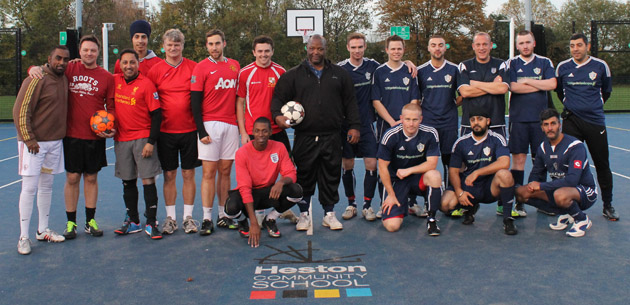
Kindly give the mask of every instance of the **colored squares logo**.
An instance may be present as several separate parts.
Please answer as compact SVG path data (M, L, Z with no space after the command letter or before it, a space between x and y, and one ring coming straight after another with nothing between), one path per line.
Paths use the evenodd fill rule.
M250 294L250 299L275 299L276 295L276 291L252 291Z
M316 289L311 296L315 298L340 298L341 294L340 289ZM269 290L265 291L250 291L250 299L255 300L271 299L275 299L281 295L274 290ZM347 288L345 296L348 297L371 297L372 293L370 288ZM309 294L308 290L282 290L281 298L285 299L290 298L308 298Z
M339 298L340 296L339 290L337 289L322 289L318 290L314 290L314 297L317 298Z
M371 289L369 288L348 288L347 290L346 288L346 293L347 297L368 297L372 296Z

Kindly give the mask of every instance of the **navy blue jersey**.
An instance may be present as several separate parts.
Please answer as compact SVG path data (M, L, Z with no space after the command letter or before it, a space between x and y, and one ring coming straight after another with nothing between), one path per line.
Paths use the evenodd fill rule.
M372 77L376 69L380 64L375 60L367 58L363 58L362 64L359 67L352 65L349 59L339 62L338 65L348 71L353 81L362 124L363 128L368 128L375 121L375 113L371 97L371 87Z
M450 167L464 169L459 176L466 177L476 170L487 166L494 162L500 157L510 155L505 138L501 135L490 130L489 129L487 135L479 141L475 140L472 133L468 133L458 139L453 146L450 163ZM491 174L486 176L480 176L474 183L474 185L480 184L493 177Z
M384 134L378 148L377 158L390 162L388 167L391 179L396 180L398 179L396 175L397 170L408 168L421 164L426 161L427 157L440 155L438 135L436 130L432 127L427 126L420 124L419 129L416 135L408 138L404 133L402 123L387 130Z
M457 128L457 119L458 115L457 111L456 98L457 82L458 70L456 65L449 61L445 60L442 66L437 68L432 65L430 60L417 68L418 72L417 79L418 79L421 99L421 105L423 117L423 124L437 128L441 128L450 127Z
M548 91L538 91L533 93L520 94L512 92L510 100L509 113L509 118L510 122L538 122L540 113L548 106ZM545 57L533 54L532 58L527 62L520 56L513 57L507 63L509 74L509 82L517 82L521 79L526 79L543 80L555 78L555 72L552 61Z
M509 87L509 81L505 62L501 59L491 57L489 62L484 64L479 63L475 58L470 59L460 63L459 67L458 86L458 90L461 86L470 85L471 80L486 82L493 82L497 76L501 76L503 82ZM486 94L481 96L472 98L463 98L461 125L470 127L469 114L471 107L478 107L486 109L490 111L491 119L491 127L499 127L505 125L505 94L496 95Z
M563 138L555 147L551 147L549 140L545 139L541 144L538 149L532 170L529 177L529 181L536 181L541 182L540 186L541 190L548 190L552 191L562 187L574 187L581 185L596 189L594 179L591 173L584 144L576 138L565 133ZM548 173L552 180L546 183L546 173Z
M604 101L602 95L603 92L612 92L611 72L606 62L600 59L590 56L585 63L578 65L572 58L559 63L556 72L556 76L558 80L556 91L562 90L564 97L563 101L564 107L582 119L593 124L603 126L605 125L605 119L603 107Z
M418 84L416 80L412 78L411 74L407 66L403 64L397 69L393 70L386 64L382 64L375 70L372 81L371 92L371 96L372 100L379 100L387 110L389 114L394 120L398 121L401 114L402 108L404 105L409 103L413 100L419 100Z

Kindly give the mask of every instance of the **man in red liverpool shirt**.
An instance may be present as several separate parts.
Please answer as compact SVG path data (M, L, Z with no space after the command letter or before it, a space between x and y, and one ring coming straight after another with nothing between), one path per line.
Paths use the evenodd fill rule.
M124 235L141 231L138 209L138 200L137 177L142 179L146 209L145 214L147 218L145 232L153 239L161 239L162 236L157 227L156 217L158 200L155 182L155 176L161 173L160 164L154 146L159 135L161 120L161 112L158 93L152 82L138 71L139 56L132 50L126 49L121 52L120 59L120 67L123 73L115 75L115 99L118 131L115 136L115 151L116 157L115 176L123 180L123 197L127 210L127 216L121 228L114 231L117 235Z
M109 72L97 65L100 43L97 37L93 35L86 35L81 38L79 46L80 62L69 62L65 73L69 87L67 123L67 132L63 140L66 177L64 191L67 220L66 228L63 234L66 239L75 239L77 232L76 214L80 190L80 182L83 175L85 204L85 232L93 236L102 236L103 232L94 219L98 194L98 173L102 167L107 166L105 138L113 137L116 132L95 134L90 127L90 118L97 110L104 110L106 105L109 112L114 113L114 78ZM32 67L29 72L30 76L41 79L41 67Z
M253 123L253 141L246 144L237 151L235 165L237 181L237 188L229 193L228 200L225 207L228 217L238 219L239 234L244 237L248 237L248 243L253 247L258 247L260 236L260 226L253 210L258 209L274 208L262 221L262 225L271 237L280 237L280 233L276 225L276 219L283 212L289 209L302 199L302 189L300 185L295 183L296 179L296 170L283 143L269 140L272 129L271 121L265 117L260 117ZM278 180L278 175L282 176Z
M237 61L224 57L223 52L226 45L224 32L216 29L206 33L206 46L210 56L198 63L193 72L191 79L191 104L199 137L198 148L198 156L202 163L203 172L201 186L201 191L203 210L203 220L200 234L205 236L211 234L213 229L212 210L215 192L217 192L220 206L217 227L237 228L233 221L226 216L223 208L230 188L230 173L235 154L239 144L239 137L235 110L237 77L240 66Z
M197 130L191 110L190 99L191 75L197 63L182 56L185 39L183 33L177 29L169 29L163 36L163 45L166 56L165 60L158 63L150 69L146 76L156 85L160 98L160 103L163 118L157 147L159 158L164 175L164 181L163 190L167 217L162 226L162 233L171 234L177 229L176 212L176 204L177 192L176 183L177 169L181 160L183 187L182 191L184 200L183 227L185 233L194 233L199 230L192 217L196 190L195 177L195 168L201 165L197 155Z
M152 66L162 61L153 51L148 49L148 43L151 32L151 26L146 20L135 20L130 26L130 35L134 51L139 55L139 73L146 75ZM119 60L117 60L114 69L115 74L122 73Z

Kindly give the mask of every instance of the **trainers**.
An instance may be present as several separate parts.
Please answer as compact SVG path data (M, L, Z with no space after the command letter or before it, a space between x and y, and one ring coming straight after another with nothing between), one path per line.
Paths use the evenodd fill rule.
M238 228L238 224L236 220L234 219L229 219L228 225L228 229L235 230L239 229Z
M526 217L527 215L527 213L524 207L524 204L522 203L517 202L515 205L514 210L518 215L520 217Z
M103 236L103 231L99 229L97 222L96 223L95 219L91 219L88 223L85 224L85 231L86 233L92 235L90 236L98 237Z
M140 232L142 230L140 225L141 224L132 222L129 218L126 218L121 228L115 230L114 232L119 235L123 235Z
M574 221L573 217L568 214L564 214L559 216L555 223L549 224L550 229L555 230L557 231L567 229L568 225L574 223Z
M507 235L516 235L518 231L514 223L514 218L510 217L503 220L504 228L504 233Z
M545 214L549 216L556 216L556 213L548 211L547 211L543 209L538 208L537 211L537 212Z
M296 230L299 231L305 231L309 229L310 225L310 219L308 213L300 213L299 220L298 218L298 222L296 225Z
M348 220L356 216L357 214L357 210L356 206L349 205L345 210L343 214L342 213L342 217L344 220Z
M224 216L225 217L220 217L217 222L217 227L224 228L229 228L229 227L232 222L228 217Z
M410 214L420 217L421 212L422 214L422 208L417 204L415 204L410 207L409 208L408 210Z
M27 255L31 253L31 242L29 238L27 237L23 237L19 239L18 246L17 244L18 253L23 255Z
M247 217L246 219L239 221L238 222L238 231L240 236L244 238L248 238L249 236L249 223Z
M610 206L604 206L603 209L603 216L609 220L611 221L615 221L619 220L619 216L617 212L615 211L614 207Z
M422 218L425 218L429 216L427 206L423 205L422 204L422 208L420 214L418 214L416 215Z
M146 224L145 227L145 233L150 236L151 239L160 239L162 238L162 234L160 232L157 224L155 223L151 224Z
M205 236L210 235L213 231L213 224L212 220L204 219L201 226L201 230L199 231L200 235Z
M373 221L377 218L375 213L371 207L370 207L366 209L365 208L362 210L362 214L364 218L368 221Z
M184 231L186 234L195 233L199 230L198 229L199 223L190 216L187 216L183 222L182 226L183 226Z
M499 216L503 216L503 206L497 206L496 213ZM511 215L509 216L514 217L519 217L519 214L513 209L512 208Z
M36 239L40 241L57 242L61 242L65 241L65 237L53 231L48 228L46 228L41 234L38 230L36 234Z
M376 218L381 219L382 217L382 209L379 209L376 213Z
M588 217L586 215L586 219L582 221L578 221L574 223L572 227L566 233L566 235L573 237L581 237L585 235L586 230L590 229L592 225L592 223Z
M276 220L274 219L269 219L265 217L262 223L262 227L266 229L270 237L277 238L281 237L281 234L276 225Z
M173 234L176 229L177 231L177 224L176 220L173 220L170 216L166 218L162 226L162 233L165 234Z
M298 222L298 217L290 210L286 210L286 211L282 213L279 217L281 219L285 219L294 224L297 224Z
M465 211L463 216L464 218L462 224L467 225L471 225L475 222L474 215L471 211Z
M453 210L450 214L451 217L460 217L464 216L464 214L465 210L460 208L460 209Z
M339 222L335 215L335 212L329 212L324 216L322 224L324 227L328 227L332 230L339 230L343 229L343 225Z
M440 230L437 224L437 221L433 218L432 218L427 221L427 231L430 236L439 236L441 231Z
M77 234L76 226L77 228L77 226L75 222L71 221L67 221L67 225L65 230L64 231L63 236L68 240L76 238Z

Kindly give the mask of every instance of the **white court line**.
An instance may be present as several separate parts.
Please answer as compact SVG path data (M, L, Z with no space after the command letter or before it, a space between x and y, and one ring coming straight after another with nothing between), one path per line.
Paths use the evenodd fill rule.
M630 177L622 174L617 173L613 171L611 171L611 173L620 177L630 180ZM590 167L595 168L595 166L594 165L590 165Z
M18 155L17 155L10 157L0 160L0 162L2 162L16 158L18 158Z
M114 146L109 146L111 147L107 147L106 150L110 150L114 148Z
M3 189L4 188L20 182L22 181L22 179L18 179L20 180L17 180L13 182L6 184L2 186L0 186L0 189Z
M614 146L613 145L609 145L609 147L613 148L627 152L630 152L630 149L623 148Z
M13 137L2 139L0 139L0 142L9 140L18 138L15 136Z
M605 126L608 128L619 130L626 131L630 131L630 129L626 129L617 127L609 126Z

